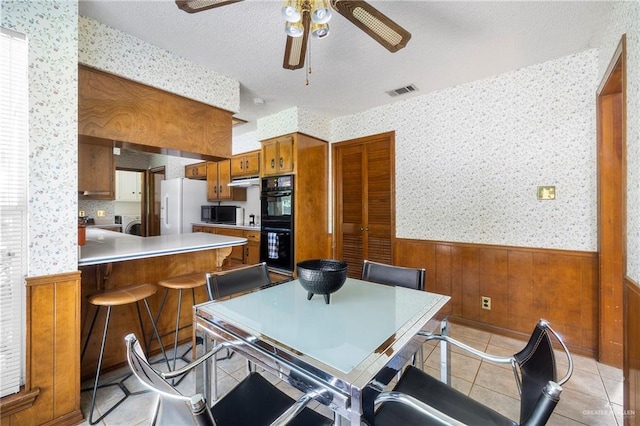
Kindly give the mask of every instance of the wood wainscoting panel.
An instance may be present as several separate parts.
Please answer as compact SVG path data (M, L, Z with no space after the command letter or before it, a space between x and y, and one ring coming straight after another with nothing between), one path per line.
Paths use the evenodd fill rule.
M637 337L640 336L640 286L626 276L624 287L624 353L623 362L624 384L624 425L640 425L640 339Z
M43 424L78 424L83 418L80 408L80 272L27 278L27 341L26 350L27 362L25 392L39 387L40 391L32 407L2 418L2 424L12 425Z
M412 267L424 267L427 271L426 290L451 295L451 316L503 334L526 337L540 318L548 319L552 326L564 336L566 342L575 352L593 356L597 355L598 335L598 264L597 253L446 242L420 240L396 239L394 264ZM491 310L482 309L481 300L482 296L491 297Z

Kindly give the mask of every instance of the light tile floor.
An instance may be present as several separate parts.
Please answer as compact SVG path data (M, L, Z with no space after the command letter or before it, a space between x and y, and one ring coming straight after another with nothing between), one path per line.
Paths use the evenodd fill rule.
M561 399L548 424L553 425L623 425L623 379L621 370L601 364L590 358L573 354L574 372L570 380L564 385ZM519 419L519 398L511 369L507 366L496 366L469 355L456 348L452 348L451 357L452 385L457 389L512 419ZM497 335L456 324L450 324L450 334L457 339L478 349L497 355L511 355L521 349L525 342ZM98 424L103 426L124 425L149 425L155 406L155 397L150 392L130 397ZM218 393L223 394L237 384L246 375L246 363L242 357L235 355L229 360L218 362ZM96 409L101 414L123 394L116 386L98 390ZM434 375L439 376L439 352L433 342L424 345L425 370ZM298 391L266 372L265 377L296 399L301 395ZM191 374L177 386L185 394L193 393L194 379ZM86 419L89 414L91 392L81 392L81 406ZM314 401L310 407L333 419L332 411ZM139 390L140 386L133 376L124 382L130 390ZM566 361L558 357L561 373ZM84 382L83 388L92 386L92 382ZM113 378L123 372L113 372ZM86 421L81 425L89 425Z

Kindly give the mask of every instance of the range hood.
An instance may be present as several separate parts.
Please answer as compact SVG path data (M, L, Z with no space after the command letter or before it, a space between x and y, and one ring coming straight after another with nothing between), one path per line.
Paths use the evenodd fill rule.
M248 178L240 178L234 179L229 183L228 184L229 187L247 187L260 186L260 181L259 177L252 177Z

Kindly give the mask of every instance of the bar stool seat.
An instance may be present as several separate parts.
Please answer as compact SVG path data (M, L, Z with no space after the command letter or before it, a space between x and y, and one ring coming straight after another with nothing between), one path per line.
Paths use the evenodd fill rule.
M163 287L168 288L181 290L188 289L194 289L198 287L204 286L206 283L206 272L196 272L174 277L167 279L159 281L158 284Z
M179 357L177 353L179 331L189 326L180 327L180 318L181 312L183 291L187 290L191 290L192 296L192 304L196 305L195 288L202 287L206 284L206 272L195 272L172 277L158 281L158 285L164 288L165 290L156 318L156 323L158 322L163 310L170 289L179 291L178 296L178 300L176 314L176 321L175 328L173 332L174 336L173 355L172 359L173 363L172 369L175 370L177 357L187 362L191 361L184 358L191 349L190 347ZM166 332L163 336L170 334Z
M98 293L87 296L87 301L93 305L104 306L115 306L128 304L137 302L147 298L153 295L157 292L157 287L151 284L144 283L146 284L136 284L121 288L117 288L103 291Z
M123 383L132 373L99 385L99 381L111 311L113 307L132 304L136 306L140 327L143 337L145 333L139 303L143 301L152 324L153 330L159 342L163 354L166 360L166 355L152 314L147 299L157 293L157 288L154 284L141 283L105 290L87 296L87 301L96 308L82 351L81 359L83 359L101 307L107 308L101 346L92 393L92 398L88 420L91 425L98 423L122 403L127 397L147 391L130 392ZM97 389L109 386L118 386L125 395L119 400L101 416L97 419L93 420Z

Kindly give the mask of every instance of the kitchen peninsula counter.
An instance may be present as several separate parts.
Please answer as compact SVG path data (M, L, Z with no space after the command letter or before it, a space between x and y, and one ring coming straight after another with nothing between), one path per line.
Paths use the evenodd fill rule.
M79 266L84 266L170 255L214 249L225 248L246 244L247 238L235 237L204 233L194 233L148 237L142 237L96 228L86 228L86 244L80 250Z
M224 261L236 246L247 244L246 238L204 233L141 237L98 228L86 228L86 245L81 247L78 263L82 282L81 295L82 328L81 343L87 338L95 307L87 302L86 296L102 290L114 289L134 284L146 283L157 285L158 292L148 300L153 316L157 316L165 290L158 282L169 278L192 273L202 274L220 271ZM103 364L103 371L121 367L126 364L124 337L133 331L141 340L144 334L140 329L135 304L116 306L111 316ZM178 298L178 290L169 290L165 305L157 321L158 330L163 337L165 349L173 345L173 331L175 327ZM91 338L81 365L82 380L90 378L95 374L100 345L100 336L103 330L104 310L91 334ZM193 302L190 290L182 297L181 306L179 342L185 342L191 339L192 308ZM152 326L145 309L141 306L145 338L150 339ZM195 289L195 302L200 303L208 300L205 285ZM154 338L149 348L152 353L159 353L159 346Z

